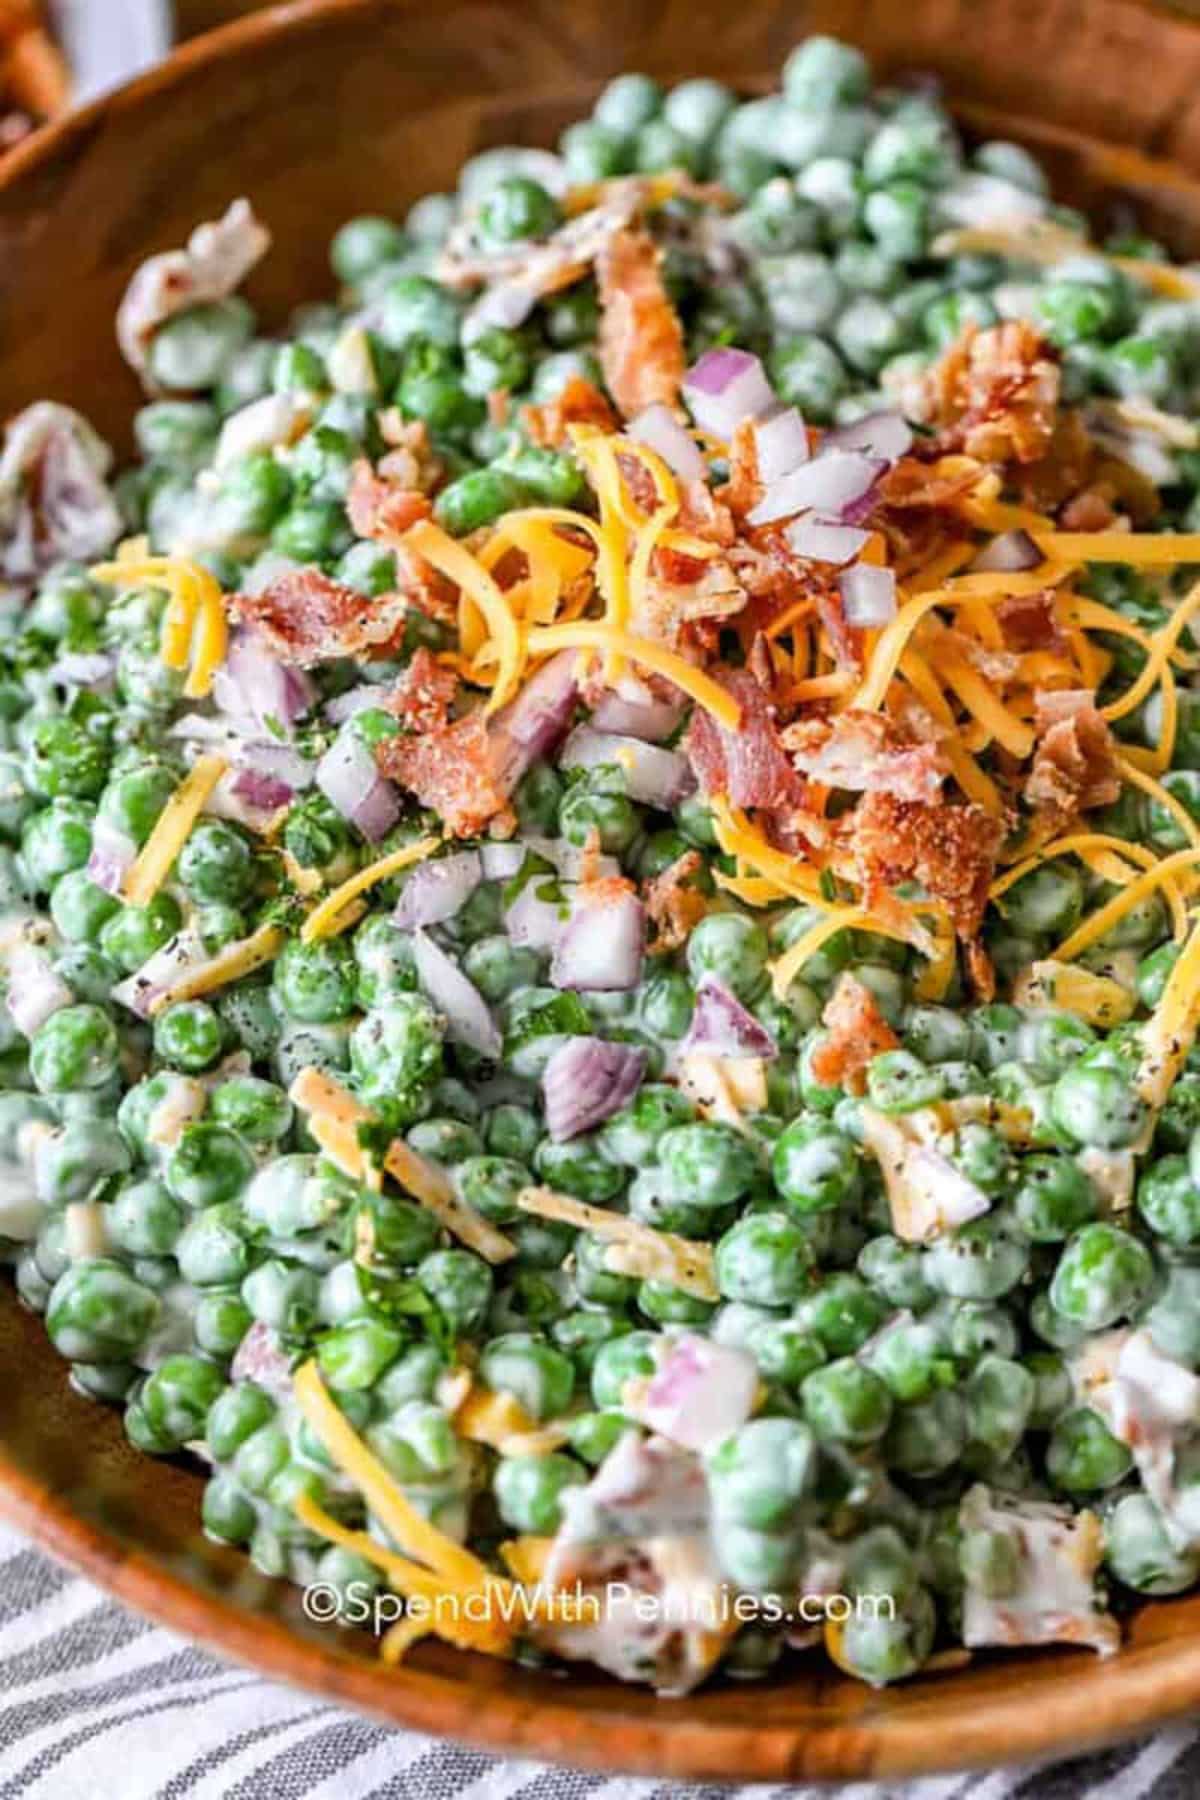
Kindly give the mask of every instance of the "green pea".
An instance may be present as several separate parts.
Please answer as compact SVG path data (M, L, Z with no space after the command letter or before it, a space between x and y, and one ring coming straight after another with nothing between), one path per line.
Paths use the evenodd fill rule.
M782 87L788 101L805 111L824 112L841 104L858 102L867 98L870 90L870 69L866 58L860 51L832 37L813 35L803 40L789 55L783 66Z
M765 932L755 921L739 913L710 913L695 926L689 938L686 953L688 970L696 983L706 974L714 975L744 1001L752 1000L764 982L769 946Z
M772 1175L778 1189L793 1210L801 1214L823 1211L849 1202L857 1192L860 1178L858 1152L852 1140L822 1119L799 1118L787 1127L776 1143L772 1156Z
M179 932L182 922L180 906L168 892L160 891L144 906L126 905L106 922L100 931L99 946L102 952L124 972L131 974L138 970Z
M559 151L572 185L585 185L628 172L629 162L629 144L625 135L607 128L597 120L583 120L568 126L559 140Z
M798 1522L798 1509L812 1489L816 1478L817 1449L811 1430L800 1420L785 1418L763 1418L751 1420L707 1455L706 1462L710 1491L721 1526L732 1523L761 1530L777 1530Z
M281 1258L274 1258L260 1264L246 1275L241 1284L241 1296L256 1320L286 1337L306 1336L316 1322L318 1290L317 1278L311 1270Z
M1119 1226L1099 1222L1087 1224L1072 1237L1061 1254L1049 1288L1051 1306L1066 1321L1087 1331L1099 1331L1137 1310L1151 1292L1155 1269L1149 1252L1141 1242Z
M109 1207L107 1223L108 1235L118 1247L134 1257L171 1255L185 1224L186 1216L183 1210L158 1180L148 1178L123 1184Z
M510 1394L530 1417L539 1422L557 1416L567 1409L574 1387L574 1369L569 1357L531 1332L507 1332L495 1338L485 1347L480 1360L480 1376L490 1389Z
M843 1443L856 1448L878 1441L886 1431L892 1415L892 1402L888 1388L880 1376L851 1357L845 1357L814 1370L801 1385L801 1398L806 1419L821 1443Z
M454 536L463 537L492 523L505 513L518 507L525 497L517 477L497 466L468 472L442 489L437 498L435 513L438 523Z
M896 1399L907 1404L925 1400L939 1389L953 1384L955 1373L953 1364L944 1353L942 1334L931 1321L899 1319L879 1335L866 1354L869 1365L881 1376Z
M206 1354L225 1361L230 1360L253 1323L252 1316L236 1291L222 1290L203 1293L198 1296L193 1321L193 1331L197 1347Z
M385 1099L395 1102L421 1084L435 1079L441 1073L442 1055L440 1020L427 1000L415 994L396 992L366 1015L349 1037L350 1062L366 1104Z
M178 1354L166 1357L147 1378L139 1397L142 1410L152 1429L163 1439L169 1439L180 1449L188 1440L202 1437L208 1410L226 1387L225 1377L216 1364L197 1356Z
M464 1335L472 1335L483 1323L492 1294L493 1278L489 1266L470 1251L448 1249L434 1251L423 1258L417 1269L417 1279L445 1315L452 1329Z
M584 848L597 836L602 853L620 856L629 850L639 832L638 810L623 792L601 791L581 782L569 790L559 807L559 828L563 839L579 848Z
M235 1202L226 1202L202 1209L191 1218L176 1242L175 1253L183 1278L198 1287L224 1287L241 1280L254 1263L254 1253L248 1240L248 1225Z
M673 1198L701 1208L725 1206L743 1197L755 1180L759 1168L754 1150L747 1138L731 1127L715 1121L698 1121L669 1128L658 1140L658 1159L669 1192Z
M469 1157L458 1169L458 1185L463 1198L491 1222L502 1227L511 1223L521 1215L516 1199L523 1190L533 1185L533 1177L529 1169L521 1162L494 1155Z
M935 1241L926 1251L925 1277L936 1290L953 1298L972 1300L995 1300L1010 1292L1024 1276L1029 1262L1029 1247L1001 1222L986 1217L969 1222L958 1230Z
M214 1122L234 1132L246 1142L255 1145L270 1145L280 1142L290 1130L293 1118L293 1106L284 1091L275 1084L256 1076L233 1076L219 1084L212 1093L209 1104L210 1116Z
M31 816L21 830L20 857L32 888L37 891L47 892L59 877L86 864L90 851L94 809L86 802L55 798L49 805Z
M1146 1494L1130 1494L1123 1497L1108 1516L1105 1531L1105 1554L1108 1567L1118 1580L1139 1593L1158 1596L1180 1593L1193 1586L1200 1575L1200 1552L1191 1548L1179 1549L1172 1542L1159 1509Z
M484 1141L489 1154L520 1163L527 1163L541 1138L542 1128L537 1116L530 1109L511 1102L502 1102L491 1110L484 1118Z
M1062 1072L1055 1084L1051 1105L1052 1120L1070 1139L1079 1144L1114 1149L1131 1144L1142 1131L1148 1112L1126 1073L1118 1067L1078 1063Z
M356 969L353 951L341 938L333 938L307 945L298 939L289 941L273 965L272 982L280 1006L292 1017L306 1023L329 1023L349 1017L355 1009Z
M924 1275L923 1254L919 1247L902 1242L888 1233L873 1238L862 1247L857 1264L860 1275L894 1307L921 1310L932 1302L933 1296Z
M897 1405L884 1439L884 1454L888 1465L913 1478L928 1479L944 1473L960 1460L968 1438L967 1410L959 1393L947 1388L935 1388L925 1398Z
M968 1374L963 1389L971 1443L982 1446L1001 1459L1009 1457L1021 1442L1035 1398L1034 1376L1017 1361L1004 1356L985 1355Z
M236 905L248 898L254 883L254 859L252 846L247 834L238 827L222 819L197 821L177 862L179 878L191 896L197 901L227 901Z
M379 268L398 259L407 248L408 240L404 231L391 220L376 216L365 215L348 220L334 236L330 250L331 267L338 280L353 287Z
M104 1087L117 1071L120 1045L115 1026L109 1016L94 1004L63 1007L51 1015L34 1033L30 1046L30 1069L36 1086L42 1093L55 1094Z
M379 1379L405 1346L404 1334L380 1319L365 1317L348 1321L322 1338L317 1348L317 1357L324 1377L338 1389L361 1392L374 1388Z
M1046 1451L1046 1473L1053 1485L1070 1493L1086 1493L1110 1487L1122 1479L1132 1466L1132 1456L1127 1447L1114 1437L1099 1414L1087 1407L1079 1407L1060 1416L1052 1428Z
M521 1533L554 1534L563 1517L562 1497L566 1490L587 1483L586 1471L572 1458L559 1452L541 1456L527 1455L504 1458L498 1463L493 1484L497 1507L504 1524Z
M249 1149L235 1134L216 1124L201 1122L187 1126L165 1164L164 1177L167 1188L180 1203L192 1208L215 1205L231 1200L241 1193L254 1174L255 1164Z
M582 1461L592 1466L598 1466L631 1427L629 1422L618 1413L610 1411L594 1411L576 1415L568 1424L569 1442L572 1450Z
M158 389L177 393L215 387L235 353L248 342L253 332L253 315L246 303L235 295L229 299L200 304L178 313L158 328L150 342L148 360L150 373Z
M813 1333L830 1355L839 1356L854 1353L880 1328L888 1313L887 1303L877 1295L855 1274L846 1272L829 1275L796 1309L796 1320Z
M652 1376L656 1369L656 1345L662 1340L649 1331L631 1330L599 1346L593 1361L591 1377L591 1391L594 1404L599 1408L619 1408L622 1404L623 1388L628 1381Z
M791 1305L802 1297L808 1286L813 1254L799 1224L783 1212L763 1212L745 1216L719 1239L715 1252L717 1284L723 1297L769 1307Z
M164 1061L187 1072L199 1072L216 1061L226 1041L223 1023L214 1009L202 1000L176 1002L163 1010L155 1018L153 1032L155 1054Z
M160 1304L157 1296L116 1262L99 1257L73 1262L55 1282L46 1313L47 1331L60 1354L72 1361L98 1362L123 1360L142 1348L158 1316Z
M1022 1230L1037 1243L1064 1242L1076 1230L1096 1217L1098 1209L1097 1196L1088 1177L1075 1161L1065 1155L1043 1154L1024 1157L1020 1165L1020 1181L1013 1198L1015 1216Z
M254 1534L258 1516L251 1501L242 1490L233 1476L226 1473L217 1473L206 1482L201 1504L201 1516L205 1533L220 1542L238 1545L246 1544Z

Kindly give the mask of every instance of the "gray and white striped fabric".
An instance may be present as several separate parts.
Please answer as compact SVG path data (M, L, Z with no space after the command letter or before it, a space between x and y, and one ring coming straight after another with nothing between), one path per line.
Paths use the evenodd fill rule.
M149 1625L0 1526L0 1800L269 1800L714 1800L732 1790L616 1778L504 1759L377 1724L225 1664L174 1635ZM1136 1745L1032 1771L935 1778L902 1785L853 1784L838 1790L840 1800L1120 1800L1193 1800L1200 1791L1200 1737L1179 1729ZM819 1800L822 1790L760 1786L742 1790L747 1800Z

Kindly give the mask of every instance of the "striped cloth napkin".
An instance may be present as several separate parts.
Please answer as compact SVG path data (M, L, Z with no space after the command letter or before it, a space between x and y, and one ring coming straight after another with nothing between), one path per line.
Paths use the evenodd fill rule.
M0 1800L287 1800L714 1800L735 1790L621 1778L503 1758L379 1724L222 1662L168 1631L153 1627L0 1526ZM837 1790L840 1800L1190 1800L1200 1794L1200 1738L1181 1728L1145 1742L1037 1769L941 1777L900 1784L853 1783ZM765 1785L739 1790L746 1800L820 1800L832 1790Z

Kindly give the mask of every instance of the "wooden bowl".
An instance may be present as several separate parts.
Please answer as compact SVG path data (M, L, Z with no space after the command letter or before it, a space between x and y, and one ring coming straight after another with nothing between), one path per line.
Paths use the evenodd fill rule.
M335 224L359 210L399 212L421 191L446 185L467 155L500 142L549 143L611 73L634 66L670 79L701 72L752 88L769 81L794 41L810 30L834 30L861 43L882 73L937 71L972 129L1022 138L1048 158L1063 193L1103 215L1132 194L1150 225L1188 255L1200 248L1200 30L1177 17L1124 0L841 0L752 5L745 0L575 0L574 6L443 0L434 8L392 0L300 0L250 18L185 48L161 69L22 145L0 173L0 418L40 395L75 402L120 442L138 397L113 341L113 312L130 271L150 251L182 242L192 225L246 192L275 231L275 250L252 288L267 317L330 288L325 249ZM749 1688L730 1682L666 1703L582 1668L557 1677L425 1645L397 1672L377 1664L370 1639L308 1624L295 1590L257 1575L243 1557L206 1542L199 1530L200 1475L184 1463L152 1463L127 1446L118 1415L74 1395L41 1327L6 1286L0 1293L0 1510L49 1549L152 1616L258 1668L400 1723L527 1755L663 1775L767 1781L884 1776L1072 1752L1174 1718L1200 1703L1200 1595L1143 1607L1131 1621L1125 1653L1107 1663L1073 1650L991 1656L875 1694L813 1656Z

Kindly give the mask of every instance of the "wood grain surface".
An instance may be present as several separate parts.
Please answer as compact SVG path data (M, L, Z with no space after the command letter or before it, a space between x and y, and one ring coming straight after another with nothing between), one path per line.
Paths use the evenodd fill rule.
M0 417L41 394L72 401L123 442L138 392L116 354L111 321L125 281L147 252L174 244L238 193L249 193L275 233L275 249L251 290L269 319L330 287L325 251L333 227L356 209L399 213L424 188L445 186L468 154L506 140L548 144L613 71L639 66L667 78L706 72L752 89L767 82L795 40L811 29L834 30L863 44L885 76L920 67L938 72L973 128L1016 135L1046 153L1064 192L1102 216L1136 198L1152 225L1186 253L1200 253L1200 28L1129 0L815 0L784 5L697 0L446 0L298 0L183 48L165 67L22 146L0 172ZM1068 1752L1178 1716L1200 1704L1200 1597L1144 1606L1130 1621L1126 1653L1105 1663L1075 1650L980 1656L960 1674L930 1674L879 1694L844 1678L820 1659L796 1659L754 1687L720 1682L686 1700L662 1702L585 1669L537 1673L423 1644L400 1671L382 1670L367 1639L308 1626L294 1591L257 1575L242 1557L206 1542L198 1527L201 1475L181 1462L150 1463L126 1445L119 1417L74 1395L40 1325L5 1286L0 1302L0 1508L50 1548L156 1617L257 1666L389 1719L525 1754L668 1775L743 1781L884 1776Z

